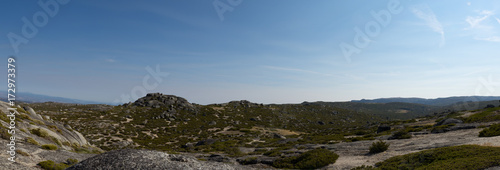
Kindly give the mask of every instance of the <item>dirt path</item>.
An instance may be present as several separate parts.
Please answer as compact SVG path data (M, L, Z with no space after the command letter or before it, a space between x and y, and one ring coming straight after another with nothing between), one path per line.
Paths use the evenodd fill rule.
M500 147L500 136L495 137L479 138L478 135L482 129L469 129L467 130L463 130L453 131L445 133L421 135L414 136L410 139L396 140L389 140L387 141L390 145L388 150L382 153L371 155L367 155L369 148L374 141L362 141L346 143L340 143L327 146L340 156L335 164L329 166L323 169L349 169L363 165L370 165L372 166L376 163L387 159L394 156L407 154L433 148L471 144Z

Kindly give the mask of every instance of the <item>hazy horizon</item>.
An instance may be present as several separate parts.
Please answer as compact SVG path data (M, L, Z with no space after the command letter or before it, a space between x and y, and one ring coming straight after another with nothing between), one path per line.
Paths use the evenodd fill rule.
M77 1L45 0L40 6L39 1L8 1L1 8L5 15L0 16L1 25L0 32L4 37L0 42L1 54L6 58L14 55L17 59L17 91L37 94L106 103L126 103L153 92L176 95L198 104L222 103L237 100L247 100L258 103L300 103L304 101L345 101L394 97L434 98L452 96L500 96L500 57L500 1L399 1L395 0L379 1L332 1L322 0L305 2L296 0L286 1L243 0L237 1L148 1L148 3L135 1ZM0 69L6 70L6 64L1 64ZM6 79L7 72L0 77Z

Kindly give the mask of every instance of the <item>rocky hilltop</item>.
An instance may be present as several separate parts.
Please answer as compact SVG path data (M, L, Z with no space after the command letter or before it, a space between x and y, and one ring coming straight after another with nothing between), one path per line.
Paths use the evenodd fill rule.
M161 93L149 93L144 97L140 98L133 103L131 103L125 106L128 106L150 107L154 108L167 107L177 109L195 110L195 106L185 99L184 98L172 95L165 95Z

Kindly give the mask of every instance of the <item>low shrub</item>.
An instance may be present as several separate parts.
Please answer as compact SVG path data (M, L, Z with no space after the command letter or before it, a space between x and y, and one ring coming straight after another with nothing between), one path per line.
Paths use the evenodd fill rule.
M47 170L63 170L73 165L74 164L69 165L71 164L63 163L55 163L55 162L51 160L46 160L48 161L43 161L38 163L37 165L39 165L42 169Z
M43 129L37 128L35 129L31 129L30 131L31 133L40 137L45 137L49 136L48 132Z
M393 134L390 138L391 139L409 139L411 138L411 134L408 132L404 130L400 130L402 131L398 131Z
M283 158L278 159L273 162L272 166L278 168L302 169L315 169L323 167L333 163L337 160L339 156L333 152L329 151L330 150L319 148L321 149L316 149L308 151L303 153L298 156L295 156Z
M55 162L51 160L48 160L40 162L38 164L42 169L49 170L53 169L53 168L55 164Z
M282 152L281 153L281 149L274 149L269 151L268 151L264 153L263 154L263 155L273 157L277 156L281 156Z
M78 160L76 159L68 158L65 163L66 164L70 166L71 166L78 163Z
M21 150L16 150L16 154L17 153L24 156L29 156L31 155Z
M38 120L33 120L34 123L38 125L44 125L46 124L42 121Z
M479 133L479 137L485 137L500 136L500 124L494 124L489 127L484 129Z
M41 145L34 139L30 137L27 137L26 140L26 142L36 145L40 146L38 145Z
M62 146L62 142L57 138L52 136L50 136L50 139L55 143L60 146Z
M448 124L446 125L442 125L436 126L431 129L431 133L441 133L446 132L445 129L456 125L454 124Z
M45 144L47 145L42 145L41 147L42 149L51 150L56 150L59 148L55 145L51 144Z
M370 150L369 152L370 154L374 154L386 151L388 149L389 145L388 143L387 145L387 143L380 140L379 141L372 143L372 147L371 145L369 149Z

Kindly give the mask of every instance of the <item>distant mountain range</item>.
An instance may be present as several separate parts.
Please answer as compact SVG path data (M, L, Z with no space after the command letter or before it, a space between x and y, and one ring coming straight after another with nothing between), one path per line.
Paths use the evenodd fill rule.
M457 103L466 102L476 102L487 101L500 100L500 96L459 96L457 97L449 97L432 99L418 98L401 98L397 97L393 98L384 98L374 99L366 100L368 99L357 100L353 100L350 102L365 103L391 103L395 102L406 103L411 103L428 105L433 106L445 106L452 105Z
M68 98L43 95L30 93L24 93L16 93L16 101L19 101L27 103L36 103L51 102L66 103L87 104L110 104L112 103L107 103L92 101L81 100ZM0 92L0 100L3 101L7 102L7 93L5 92Z
M369 99L355 100L351 100L351 102L312 102L315 103L321 103L352 110L374 112L374 110L386 111L386 107L393 108L397 106L387 107L392 103L402 108L412 108L406 110L411 110L416 111L421 114L437 108L444 108L449 109L453 105L461 105L461 103L472 102L481 102L480 107L484 107L488 104L498 104L493 101L500 101L500 96L460 96L456 97L448 97L432 99L418 98L403 98L399 97L389 98ZM114 103L107 103L67 98L44 95L23 92L16 94L16 101L19 101L27 103L35 103L52 102L65 103L88 104L100 104L117 105ZM7 92L0 92L0 101L7 101ZM360 104L390 104L388 105L358 105ZM418 105L406 105L402 103L414 104ZM381 110L379 107L385 108Z

